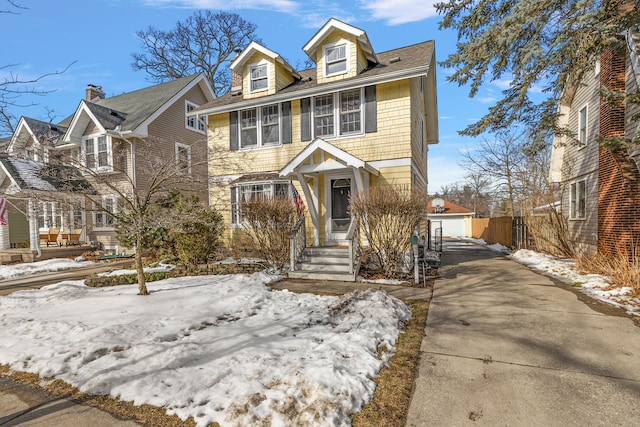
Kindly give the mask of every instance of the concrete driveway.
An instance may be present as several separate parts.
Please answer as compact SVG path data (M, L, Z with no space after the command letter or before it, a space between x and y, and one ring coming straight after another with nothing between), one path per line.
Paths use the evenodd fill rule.
M408 416L407 426L640 426L640 328L622 312L575 293L559 284L481 246L465 242L447 242L443 256L442 278L437 280L429 311L417 382Z

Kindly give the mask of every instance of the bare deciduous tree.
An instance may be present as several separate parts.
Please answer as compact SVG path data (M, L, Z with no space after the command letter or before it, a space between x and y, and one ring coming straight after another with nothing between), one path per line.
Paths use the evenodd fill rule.
M242 49L252 41L259 41L255 34L257 26L234 13L222 12L215 13L208 10L204 12L199 11L182 22L178 22L173 30L165 31L150 27L143 31L138 31L137 35L141 41L144 53L134 53L132 66L134 70L144 70L151 76L152 80L160 82L203 72L211 84L217 96L223 95L230 87L230 76L228 67L220 66L231 57L236 49Z
M477 149L465 152L461 164L470 174L492 180L492 191L495 199L503 199L507 201L507 208L509 216L515 216L518 210L517 204L520 187L516 175L525 158L524 149L526 142L521 134L500 133L493 142L485 139L479 142Z
M15 129L16 116L9 110L12 108L26 107L36 105L33 103L20 101L24 95L30 95L43 96L53 91L51 90L44 90L36 88L32 85L48 77L64 73L76 62L74 61L62 69L47 73L35 78L23 78L17 73L13 71L17 64L10 63L6 64L0 64L0 72L7 74L0 82L0 137L4 135L11 135ZM9 8L5 10L0 10L0 14L4 13L9 14L18 14L20 10L26 10L27 8L12 0L5 0Z
M150 243L147 238L149 230L159 228L170 229L175 223L176 217L159 208L158 201L175 189L188 192L199 180L207 177L185 173L178 163L175 155L168 155L159 152L157 146L163 142L155 138L135 142L135 173L131 173L128 167L128 162L124 154L126 150L118 150L123 154L120 158L114 154L113 165L113 172L104 174L89 166L83 160L70 158L65 160L74 165L76 170L80 170L93 187L77 193L84 195L91 205L92 210L106 215L118 229L120 233L126 233L135 245L136 249L134 258L138 281L139 295L148 295L143 267L143 251L149 248ZM113 195L117 202L117 206L103 206L102 195ZM206 154L200 158L194 153L192 168L206 164ZM187 220L183 211L181 220Z

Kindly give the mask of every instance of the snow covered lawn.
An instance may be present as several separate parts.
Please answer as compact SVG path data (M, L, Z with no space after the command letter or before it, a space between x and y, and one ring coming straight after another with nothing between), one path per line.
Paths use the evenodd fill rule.
M411 316L406 304L381 291L360 291L340 297L321 296L269 290L266 284L278 278L261 272L251 275L203 276L170 279L148 283L151 296L137 297L137 285L106 288L89 288L80 281L66 281L37 290L21 291L0 298L0 363L10 365L13 369L61 379L87 393L109 395L139 405L146 403L161 407L183 419L192 416L200 427L215 421L223 425L350 425L349 414L359 411L372 397L376 385L372 380L395 350L394 346L403 325Z

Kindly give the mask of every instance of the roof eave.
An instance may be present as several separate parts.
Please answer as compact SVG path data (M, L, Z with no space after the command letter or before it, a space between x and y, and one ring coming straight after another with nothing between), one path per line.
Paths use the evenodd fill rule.
M197 116L217 114L242 109L249 108L269 103L280 102L333 92L337 90L346 90L373 84L381 84L425 75L429 73L430 65L417 67L386 74L360 78L353 80L344 80L324 85L302 90L272 95L264 97L254 98L235 103L229 104L223 106L195 110L188 116Z

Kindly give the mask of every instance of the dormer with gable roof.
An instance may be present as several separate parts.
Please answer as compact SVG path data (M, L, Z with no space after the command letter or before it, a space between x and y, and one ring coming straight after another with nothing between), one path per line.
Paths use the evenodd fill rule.
M272 95L296 81L301 76L279 54L255 42L251 42L233 61L231 65L232 73L241 76L242 82L242 86L232 88L233 91L239 91L245 99L255 98L268 95Z
M332 18L323 26L303 48L305 52L317 65L317 71L316 78L319 84L354 77L366 69L378 63L377 57L365 31Z
M9 155L46 163L49 161L49 150L55 146L66 130L65 127L26 117L21 117L7 149Z

